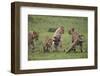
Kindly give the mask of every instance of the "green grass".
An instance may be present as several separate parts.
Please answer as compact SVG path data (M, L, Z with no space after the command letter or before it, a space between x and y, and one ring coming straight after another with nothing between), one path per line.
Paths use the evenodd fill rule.
M83 58L87 58L87 54L88 54L87 50L88 46L87 47L88 43L87 44L88 40L88 24L87 26L88 22L88 18L86 17L74 17L64 16L66 17L60 16L50 16L34 15L29 15L28 18L28 31L35 31L39 33L39 41L35 42L35 48L36 46L35 50L27 50L29 51L28 56L28 60L41 60L56 59L68 59ZM43 51L43 43L45 39L47 36L52 37L52 34L53 36L54 32L48 32L49 28L56 28L60 26L63 26L64 28L64 33L62 37L63 41L63 48L62 50L59 50L62 52L55 52L55 53L53 52L44 54ZM68 49L70 47L71 43L71 37L68 33L68 30L73 27L74 27L76 30L77 31L83 35L84 35L84 41L85 41L83 45L84 53L71 53L65 54L65 52L63 52L63 50L64 49ZM32 51L37 51L33 53L29 53ZM79 52L79 49L76 50Z
M82 52L84 53L78 52L72 52L68 53L62 52L52 52L48 53L38 52L34 52L36 53L29 52L29 60L49 60L53 59L51 60L56 59L76 59L83 58L87 58L87 52Z

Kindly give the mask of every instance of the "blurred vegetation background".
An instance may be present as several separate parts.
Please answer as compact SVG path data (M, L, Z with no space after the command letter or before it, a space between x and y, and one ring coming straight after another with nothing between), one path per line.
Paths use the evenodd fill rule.
M63 16L55 16L39 15L28 15L28 32L33 31L38 32L39 34L39 41L35 42L35 49L34 51L36 52L32 53L32 51L28 50L28 60L42 60L46 59L44 60L53 59L62 59L67 58L65 59L81 58L87 58L88 56L87 57L88 53L87 51L88 47L88 18L86 17L79 17ZM45 54L43 52L43 43L46 37L49 36L51 39L53 35L55 30L56 30L56 28L60 27L58 26L63 26L64 28L64 34L62 35L63 43L62 41L63 47L62 45L63 49L59 49L63 52L49 53ZM77 31L81 34L84 35L84 41L83 48L84 52L82 53L81 54L79 48L77 48L77 53L73 53L73 52L69 54L65 54L65 51L64 53L63 51L65 48L67 52L67 50L70 46L72 41L71 40L71 35L68 34L68 30L73 27L74 27L76 30Z

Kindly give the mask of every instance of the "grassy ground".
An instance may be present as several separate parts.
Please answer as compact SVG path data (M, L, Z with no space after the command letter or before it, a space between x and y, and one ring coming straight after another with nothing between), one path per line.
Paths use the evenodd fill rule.
M65 16L67 17L57 16L45 16L33 15L29 15L28 18L28 31L35 31L39 33L39 41L35 42L35 50L30 50L29 48L28 52L29 50L28 55L28 60L41 60L56 59L68 59L83 58L87 58L87 50L88 46L87 48L88 43L87 45L88 39L87 40L88 34L88 29L87 25L88 21L86 17L69 17ZM49 32L47 31L51 28L56 28L60 26L63 26L64 28L64 33L62 37L63 41L62 43L63 45L62 47L64 48L59 50L61 51L59 52L53 52L47 53L43 53L43 42L47 36L52 37L52 34L53 36L54 32ZM85 41L83 46L84 52L82 53L80 53L79 49L77 49L77 53L72 52L67 54L64 54L66 53L62 51L64 50L65 48L67 52L68 47L69 48L71 44L71 36L68 34L68 30L73 27L74 27L77 31L83 35L84 35L84 41ZM33 54L32 51L35 51Z
M83 58L87 58L87 52L82 53L80 52L72 52L68 53L62 52L52 52L48 53L38 52L34 52L36 53L29 52L29 60L45 60L58 59L74 59Z

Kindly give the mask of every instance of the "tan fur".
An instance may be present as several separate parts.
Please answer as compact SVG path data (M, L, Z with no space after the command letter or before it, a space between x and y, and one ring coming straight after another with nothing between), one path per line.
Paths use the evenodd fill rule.
M52 47L52 39L48 37L46 37L45 41L43 46L44 52L50 52L50 50Z
M62 26L60 26L55 32L52 38L53 42L53 45L56 51L58 47L63 45L61 45L62 41L62 34L64 34L64 27Z
M72 37L72 44L70 48L69 47L68 51L71 51L73 48L75 52L76 49L76 46L79 45L80 47L81 52L82 50L82 44L83 42L80 34L76 31L75 32L75 28L71 28L69 31L69 33Z
M28 35L28 47L32 46L30 47L33 48L34 48L34 40L38 40L39 35L38 34L37 32L29 32Z

